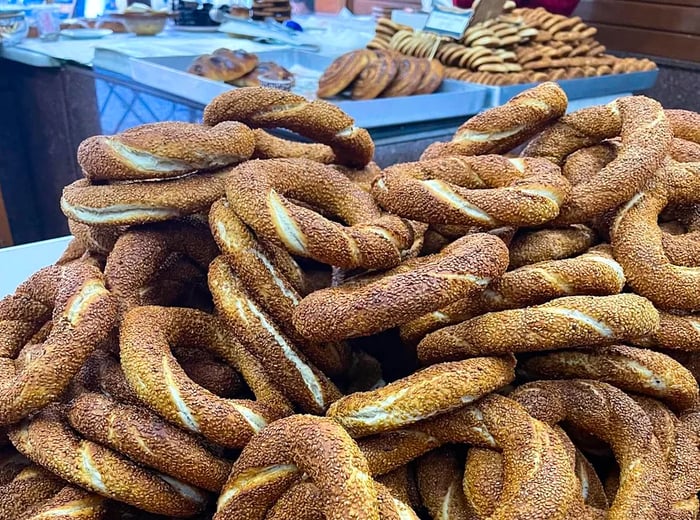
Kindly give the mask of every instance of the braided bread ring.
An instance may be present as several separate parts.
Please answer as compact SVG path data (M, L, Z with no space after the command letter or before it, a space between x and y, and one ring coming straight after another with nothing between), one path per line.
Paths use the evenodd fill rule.
M656 348L689 351L700 351L700 316L688 314L678 314L660 311L660 324L659 328L648 335L640 338L635 338L631 341L633 344L649 348Z
M337 58L328 66L319 79L318 84L317 97L324 98L332 97L341 92L353 82L370 63L376 59L376 55L370 51L361 49L344 54Z
M564 259L581 254L594 245L597 241L597 236L595 232L586 226L576 224L560 229L546 229L517 233L509 246L510 268L516 268L526 265L544 261Z
M26 339L26 333L36 329L16 330L8 339L3 330L0 356L0 424L10 424L16 422L52 402L65 391L73 378L98 344L105 340L116 321L116 302L105 287L102 275L98 269L86 264L74 263L58 269L60 273L53 309L53 325L48 336L40 346L35 346L30 362L17 362L12 358L23 354L17 350L23 344L16 341ZM0 303L3 319L21 317L25 310L13 309L15 305L25 303L21 293L27 292L28 286L23 284L15 295L4 299ZM41 275L33 279L30 284L41 283ZM34 322L35 329L44 324ZM56 275L55 270L51 268L52 277ZM12 321L8 332L13 332Z
M104 272L110 290L119 298L123 313L131 307L153 303L144 290L173 253L179 253L191 259L201 268L205 270L218 252L216 245L209 234L207 227L193 222L180 221L129 230L118 238L107 260Z
M141 400L167 420L187 430L202 434L206 438L227 447L243 447L253 434L265 427L268 423L289 413L288 404L271 388L261 369L216 318L196 310L188 309L152 307L136 307L127 313L122 323L120 336L121 364L128 382ZM259 401L223 399L208 392L189 379L170 352L170 343L184 343L211 350L237 368L251 387Z
M665 402L670 406L680 411L692 408L698 404L698 384L691 373L678 362L662 353L621 345L612 345L589 351L567 351L555 352L532 358L524 362L523 369L534 378L559 379L593 379L608 383L629 392L652 396Z
M127 456L131 459L189 484L215 492L220 491L230 472L230 464L214 456L198 439L186 432L165 422L147 409L117 403L108 397L94 393L83 393L70 403L66 416L71 426L87 439L101 444Z
M61 200L61 210L70 219L93 226L117 226L158 222L189 215L208 208L210 204L224 195L224 180L227 172L190 175L182 178L157 181L150 181L103 185L92 185L85 179L80 179L65 187Z
M302 159L277 159L265 161L251 161L236 167L227 186L227 197L238 216L260 236L275 243L283 245L293 253L344 268L362 267L372 269L393 267L401 261L401 252L413 243L413 229L396 216L382 216L372 197L335 169ZM291 196L327 211L348 223L348 227L329 220L314 211L295 204L287 198Z
M236 335L258 358L268 372L294 403L309 411L319 414L324 413L329 404L341 396L340 392L328 378L305 358L279 328L251 297L233 270L220 256L211 263L209 275L209 285L217 310L227 324Z
M484 292L476 297L460 300L444 308L402 325L400 329L401 338L410 344L416 343L428 333L445 326L455 324L487 312L523 307L540 304L552 299L566 296L587 295L610 295L620 293L625 285L625 278L621 266L613 260L608 247L601 246L592 249L588 252L575 258L536 263L507 272L501 277L493 281Z
M559 298L538 306L490 313L453 326L443 328L426 336L418 345L418 357L423 364L459 359L472 356L499 355L511 352L530 352L568 348L602 346L624 341L650 333L659 326L658 312L647 299L633 294L620 294L608 296L576 296Z
M350 362L350 352L347 344L314 344L305 340L292 325L292 318L294 310L302 298L273 260L268 248L256 239L242 221L238 218L225 200L215 202L210 211L210 226L215 239L227 261L250 293L300 350L322 371L332 376L340 374L346 370ZM282 250L276 254L278 260L281 255L287 256L283 264L297 264L286 251Z
M297 415L277 421L252 438L235 463L231 474L218 501L215 520L223 520L237 518L244 514L248 520L264 519L267 512L286 490L305 472L309 475L327 498L325 514L328 520L352 519L357 520L380 520L376 486L369 474L369 467L357 446L345 431L336 423L330 420L306 415Z
M265 520L287 520L291 518L295 520L326 520L325 511L327 507L327 498L315 484L302 481L285 492L265 516ZM374 485L376 489L379 518L389 520L419 520L419 518L407 504L392 496L391 491L376 481Z
M76 518L83 520L102 520L106 512L106 502L102 497L71 486L65 486L49 500L43 502L25 513L21 520L70 520Z
M335 162L336 158L332 149L328 145L317 143L304 143L292 141L275 136L261 129L253 130L255 138L255 149L252 158L257 159L292 158L302 158L325 164L331 164Z
M287 92L259 87L233 89L218 96L204 109L204 123L211 126L227 120L239 121L253 128L284 128L300 134L313 140L330 146L333 150L339 163L361 168L371 161L374 153L374 144L368 132L354 125L354 120L337 107L327 102L319 100L309 102L302 96Z
M478 225L488 229L501 227L505 225L540 225L558 216L560 206L569 195L569 185L557 167L546 161L510 159L496 155L473 157L447 157L430 161L397 165L387 168L373 184L372 194L384 208L400 216L434 224Z
M419 459L416 466L416 475L422 501L433 520L470 520L469 512L461 483L464 471L453 449L442 448L433 451Z
M14 520L22 517L24 512L54 495L64 486L61 480L54 475L38 467L31 465L21 470L9 483L0 486L0 519L5 520Z
M14 446L25 456L69 482L107 497L122 501L152 513L175 516L189 516L203 510L207 497L197 489L169 477L147 470L105 447L77 436L66 423L59 408L51 405L29 420L12 428L9 435Z
M318 341L330 341L369 335L395 326L442 307L470 294L478 293L493 279L504 273L506 266L507 248L499 238L485 234L474 234L455 241L437 254L407 261L395 269L375 278L315 292L304 298L294 312L294 325L303 336Z
M564 115L568 102L566 94L556 83L548 82L520 93L501 106L487 110L465 122L456 132L451 142L445 143L435 143L429 146L421 156L421 161L451 155L479 155L507 152L524 142L541 130L544 126Z
M691 311L700 309L700 269L675 265L670 262L663 249L663 237L657 221L659 213L671 202L695 202L700 184L700 163L675 163L668 161L656 179L660 182L637 194L619 211L611 228L611 237L616 259L622 265L631 287L639 294L646 296L661 308L686 310Z
M669 518L670 508L670 482L664 458L648 417L634 401L620 390L606 383L583 381L545 381L526 384L515 390L510 396L524 406L531 415L549 424L554 424L565 420L609 443L613 450L621 470L620 487L612 503L607 517L611 520L638 519L660 520Z
M634 96L619 99L606 106L586 108L565 116L561 120L532 140L523 153L524 156L547 158L556 164L562 165L565 158L577 149L596 144L605 139L621 136L622 142L617 157L591 178L573 186L571 197L563 207L556 222L560 224L585 222L627 201L650 179L661 165L670 148L673 135L662 108L657 101L641 96Z
M355 438L400 428L439 414L445 413L478 399L506 385L514 379L514 360L506 358L474 358L463 361L434 365L395 381L379 389L367 392L357 392L342 398L331 405L326 415L337 421Z
M675 137L700 144L700 115L696 112L686 110L670 109L666 109L665 113L673 131Z
M247 160L253 153L255 142L251 129L240 123L227 121L210 128L196 124L180 122L163 122L141 125L112 136L94 136L82 141L77 152L78 161L86 178L91 181L102 180L132 180L177 177L198 170L214 169Z

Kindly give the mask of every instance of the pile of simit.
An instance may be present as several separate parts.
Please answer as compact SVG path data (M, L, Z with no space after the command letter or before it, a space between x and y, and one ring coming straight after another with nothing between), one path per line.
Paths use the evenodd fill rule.
M465 122L450 142L432 144L418 161L380 169L370 162L375 149L369 134L333 105L274 90L247 87L222 94L205 109L204 124L158 123L84 141L77 154L86 177L66 187L61 203L75 237L59 262L36 273L0 303L0 519L197 517L221 520L542 519L683 520L698 517L700 405L696 378L700 371L700 257L700 114L662 108L655 100L634 96L564 115L568 99L557 85L547 82ZM282 127L310 138L310 144L287 141L265 131Z

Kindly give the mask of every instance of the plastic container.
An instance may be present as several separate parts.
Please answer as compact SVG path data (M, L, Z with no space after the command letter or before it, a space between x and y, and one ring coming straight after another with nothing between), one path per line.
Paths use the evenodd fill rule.
M162 13L152 12L150 13L131 13L115 14L109 15L112 19L123 23L127 31L142 36L153 36L162 32L165 28L168 19L171 15L168 13Z
M14 46L27 37L29 29L29 25L26 19L24 12L20 10L0 9L0 45L7 46Z

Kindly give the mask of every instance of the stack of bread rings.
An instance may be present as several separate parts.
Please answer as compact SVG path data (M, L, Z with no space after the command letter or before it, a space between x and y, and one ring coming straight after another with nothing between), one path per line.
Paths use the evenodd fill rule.
M75 237L59 261L34 274L0 302L0 520L184 518L227 520L334 520L697 519L700 509L700 114L666 109L650 98L635 96L566 114L568 99L555 83L545 83L464 122L449 142L432 144L416 162L377 168L369 134L333 105L259 87L228 91L206 107L203 124L161 123L84 141L77 153L86 178L66 187L61 203ZM300 145L265 132L283 127L314 141Z

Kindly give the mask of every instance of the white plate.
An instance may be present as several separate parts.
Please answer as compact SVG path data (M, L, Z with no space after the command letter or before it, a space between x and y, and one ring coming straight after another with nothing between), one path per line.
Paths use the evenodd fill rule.
M210 33L217 32L219 26L194 26L174 25L172 28L173 30L183 32L197 32Z
M97 39L105 37L113 34L113 31L109 29L100 29L82 28L77 29L65 29L60 32L61 35L67 37L74 39Z

